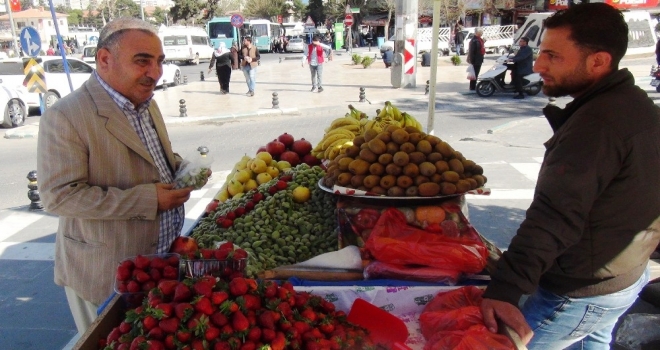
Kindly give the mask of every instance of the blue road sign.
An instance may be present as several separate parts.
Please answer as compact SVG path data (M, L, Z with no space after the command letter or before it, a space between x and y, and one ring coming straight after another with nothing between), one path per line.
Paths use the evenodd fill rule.
M230 21L232 26L237 27L237 28L242 26L244 22L244 20L242 16L238 14L235 14L231 16Z
M98 42L98 37L96 36L90 36L89 39L90 43L94 43Z
M33 27L28 26L23 28L20 33L20 43L23 50L26 53L30 56L35 57L39 55L41 47L41 40L37 30Z

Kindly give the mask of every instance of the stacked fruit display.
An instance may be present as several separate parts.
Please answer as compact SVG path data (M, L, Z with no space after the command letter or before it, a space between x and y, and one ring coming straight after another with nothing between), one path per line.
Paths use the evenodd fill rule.
M422 131L422 126L415 118L404 112L403 113L396 107L387 100L383 109L379 110L377 116L373 119L368 119L365 113L361 112L349 104L349 108L351 112L346 114L345 117L338 118L332 121L330 126L326 130L323 138L311 151L313 155L319 159L324 159L333 160L339 155L345 153L348 148L354 145L354 138L362 135L368 130L382 131L390 125L401 127L412 126Z
M186 276L189 277L199 277L203 275L211 275L224 278L243 277L247 262L248 255L246 251L240 248L236 248L232 242L225 242L221 244L216 248L211 247L207 248L200 248L195 239L190 237L179 236L173 243L170 252L179 254L182 258L181 265Z
M252 279L237 277L227 282L208 276L195 279L186 279L180 282L176 281L152 289L142 305L127 312L124 321L110 332L101 348L106 350L129 349L268 349L276 350L291 349L374 349L373 343L364 329L347 322L345 312L335 310L335 305L317 296L304 292L296 292L291 284L286 282L280 285L273 281L258 282Z
M310 154L313 145L303 138L296 140L289 133L284 133L266 145L259 148L255 157L243 156L235 165L222 186L215 198L222 203L232 198L237 199L258 186L271 180L278 177L282 171L284 171L303 163L312 166L320 164L320 160Z
M429 197L462 193L483 186L487 180L483 173L483 168L453 149L449 144L435 136L426 134L412 126L400 127L392 124L380 132L373 129L366 130L363 135L353 138L353 145L329 162L326 175L323 180L324 186L331 188L336 185L368 191L378 195L385 195L393 197Z
M262 271L284 265L296 263L327 252L336 250L338 246L337 236L336 201L335 196L318 188L317 184L326 173L319 167L300 164L276 178L260 185L239 198L215 203L215 208L209 208L209 213L201 219L193 230L192 235L202 247L211 247L221 241L230 241L246 250L251 257L246 274L253 276Z

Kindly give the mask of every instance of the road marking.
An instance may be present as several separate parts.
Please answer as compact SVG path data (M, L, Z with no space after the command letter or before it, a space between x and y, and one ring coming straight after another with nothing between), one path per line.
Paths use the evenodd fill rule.
M0 215L7 215L7 213L12 213L0 220L0 226L2 229L0 232L0 242L8 238L29 226L45 216L43 212L28 212L17 210L0 210Z
M476 195L466 194L466 196L470 201L477 200L504 200L502 199L511 200L532 200L534 193L534 189L491 189L491 195Z
M522 174L530 180L535 183L537 180L541 165L538 163L510 163L511 166Z
M11 242L0 242L0 260L29 260L54 261L54 253L55 243L33 243Z

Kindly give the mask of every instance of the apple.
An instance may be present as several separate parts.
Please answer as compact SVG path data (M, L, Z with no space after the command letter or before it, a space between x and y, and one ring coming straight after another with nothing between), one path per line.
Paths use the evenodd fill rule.
M273 140L266 145L266 150L273 158L277 159L286 149L286 148L285 144L281 142L276 139Z
M275 185L275 186L278 190L282 190L286 189L288 185L286 181L279 180Z
M170 249L170 252L178 254L183 256L187 256L189 254L194 254L199 248L198 244L197 244L196 240L190 237L183 236L179 236L174 240Z
M303 138L299 139L301 140L297 140L291 145L291 150L295 152L301 157L309 153L310 153L313 148L312 144L308 141Z
M294 142L294 137L291 135L285 132L277 138L278 141L284 144L287 149L290 149L291 146Z
M264 199L264 195L262 193L258 192L253 195L253 201L256 203L258 203Z
M300 157L297 152L291 151L286 151L280 156L280 160L287 161L293 167L294 167L300 163Z

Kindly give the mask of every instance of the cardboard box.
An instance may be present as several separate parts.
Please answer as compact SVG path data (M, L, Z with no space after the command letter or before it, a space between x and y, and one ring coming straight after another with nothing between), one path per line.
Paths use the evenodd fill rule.
M124 320L125 314L125 308L124 301L120 295L116 295L106 306L103 311L96 320L92 323L88 329L80 338L73 348L73 350L98 350L98 341L106 337L111 332L113 328L117 326Z

